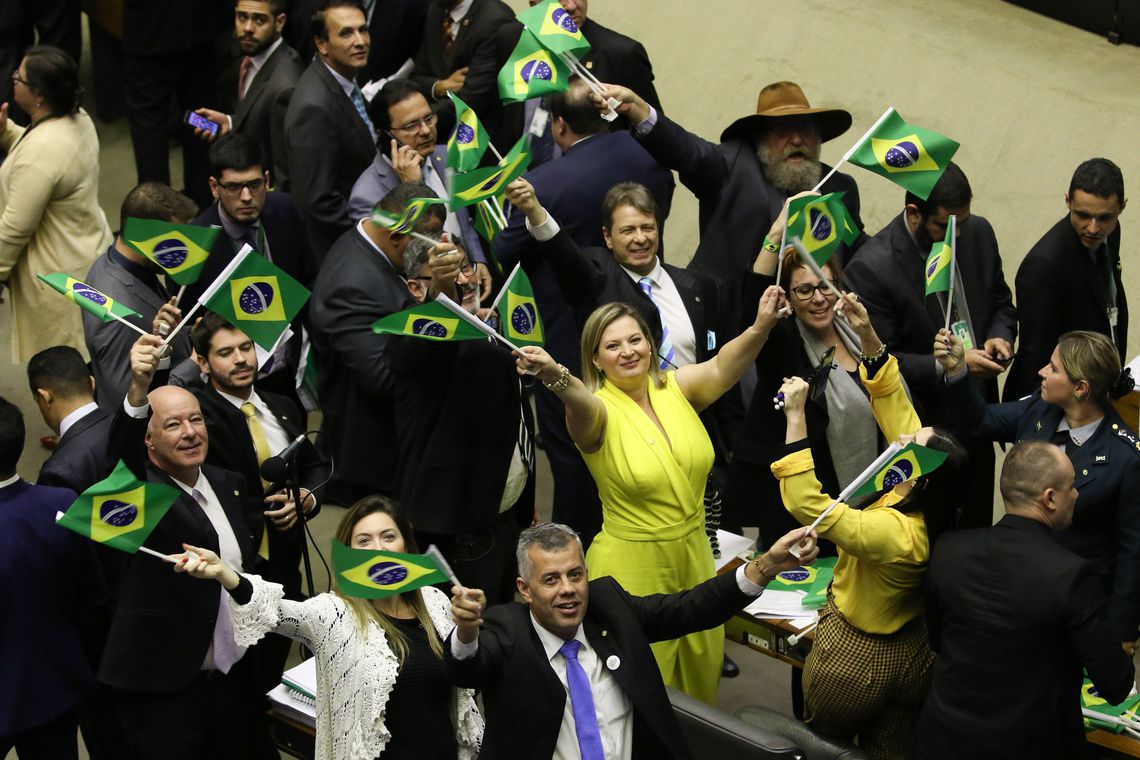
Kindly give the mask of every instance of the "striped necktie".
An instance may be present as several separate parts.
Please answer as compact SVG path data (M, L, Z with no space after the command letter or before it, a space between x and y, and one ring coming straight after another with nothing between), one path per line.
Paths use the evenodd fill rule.
M375 131L374 126L369 117L367 111L366 103L361 90L354 82L351 98L352 102L361 118L367 127L371 135L375 135Z
M654 298L652 293L653 281L651 277L645 276L640 279L638 283L641 289L649 299L658 309L661 319L661 343L658 354L661 359L661 369L665 370L674 365L675 353L669 331L659 305Z

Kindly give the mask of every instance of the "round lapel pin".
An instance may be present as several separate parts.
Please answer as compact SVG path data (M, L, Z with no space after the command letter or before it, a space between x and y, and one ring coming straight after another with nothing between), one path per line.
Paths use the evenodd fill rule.
M612 671L617 670L620 666L621 662L619 657L615 655L610 655L606 660L605 664L607 668Z

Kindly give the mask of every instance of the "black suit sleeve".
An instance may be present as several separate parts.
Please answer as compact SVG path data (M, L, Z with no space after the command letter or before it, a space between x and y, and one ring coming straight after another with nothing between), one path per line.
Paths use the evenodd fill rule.
M561 230L552 238L537 245L543 259L552 269L565 299L573 307L579 307L596 299L605 281L605 274L575 242L565 230Z
M987 404L976 384L968 376L939 386L941 394L952 415L954 429L967 436L981 437L997 442L1013 443L1016 439L1019 423L1033 399L1002 403Z
M149 418L143 419L131 417L120 405L112 420L109 441L113 458L124 462L138 480L144 481L148 480L145 436Z
M343 139L346 126L337 123L338 111L329 108L328 102L311 102L299 103L295 101L290 104L290 116L287 126L290 191L309 219L329 228L345 229L349 227L348 198L336 188L340 162L347 158L331 136ZM292 185L299 178L303 178L303 182Z
M612 584L616 591L635 612L650 643L678 638L699 631L708 629L722 624L754 598L741 593L737 584L735 573L726 573L703 582L692 589L673 594L658 594L641 597L630 596L615 580Z
M481 628L478 637L478 648L472 656L461 661L452 656L451 640L456 634L454 628L443 644L444 651L443 666L445 677L453 684L462 688L481 689L498 678L515 644L508 629L498 617L502 611L491 608L484 614L484 624Z
M270 178L270 186L277 190L287 191L289 187L289 175L287 143L285 124L286 115L293 93L293 86L280 91L272 103L270 117L270 127L273 174Z
M1028 378L1047 362L1055 347L1056 338L1066 330L1060 321L1066 311L1049 302L1048 295L1057 292L1057 278L1062 274L1039 256L1036 260L1024 260L1015 277L1016 300L1020 314L1020 342L1018 362L1024 365L1022 374Z
M643 145L658 162L670 169L677 171L683 184L699 198L716 197L721 191L727 178L729 170L724 154L718 146L689 132L659 113L656 125L645 137L640 138Z
M335 347L337 360L351 372L361 388L382 399L390 398L394 380L387 354L392 336L374 333L371 328L378 315L386 315L400 310L402 306L395 307L378 300L368 289L345 284L329 293L322 311L322 328L329 346Z
M1127 697L1133 686L1135 672L1132 660L1120 646L1121 639L1111 631L1106 620L1104 598L1101 583L1087 564L1082 563L1065 598L1066 603L1061 617L1070 643L1102 698L1113 704L1117 704Z

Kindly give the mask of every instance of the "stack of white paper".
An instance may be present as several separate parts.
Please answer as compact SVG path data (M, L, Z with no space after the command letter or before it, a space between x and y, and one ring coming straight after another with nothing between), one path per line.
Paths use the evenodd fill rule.
M807 594L802 591L788 591L767 590L743 610L757 618L776 619L811 618L815 615L816 610L804 607L802 603Z
M268 692L268 696L280 712L304 724L315 727L316 718L315 699L317 684L314 658L309 658L283 674L283 682Z

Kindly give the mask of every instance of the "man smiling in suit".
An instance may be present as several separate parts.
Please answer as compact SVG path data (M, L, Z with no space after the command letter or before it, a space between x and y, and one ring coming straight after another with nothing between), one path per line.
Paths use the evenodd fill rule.
M692 758L671 706L649 645L721 624L755 598L779 572L812 562L818 553L813 534L800 527L779 539L767 552L733 572L721 575L679 594L632 597L611 577L589 580L580 540L574 530L557 523L544 523L524 531L519 539L517 588L525 601L485 608L483 591L453 587L452 613L457 625L445 645L444 672L454 684L482 690L486 728L480 756L489 760L500 758ZM789 553L799 543L801 559Z

